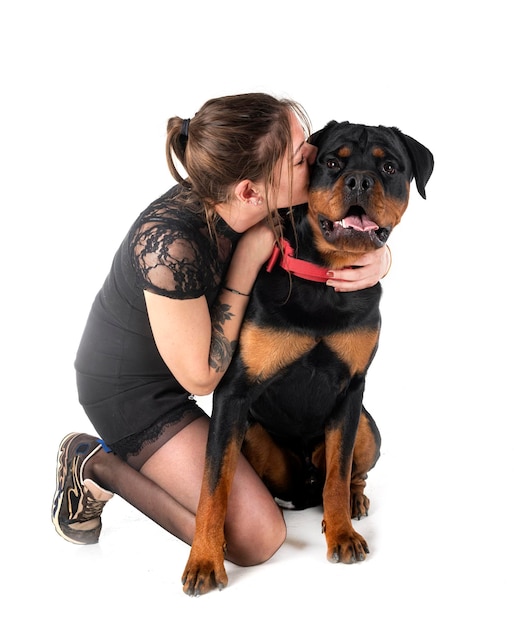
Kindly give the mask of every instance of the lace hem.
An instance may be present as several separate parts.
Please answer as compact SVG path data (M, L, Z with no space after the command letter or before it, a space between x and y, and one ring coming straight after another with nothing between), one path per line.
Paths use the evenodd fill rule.
M193 407L189 407L178 415L169 415L162 417L155 421L152 425L140 432L131 435L109 445L113 452L119 456L138 471L150 457L163 445L196 419L206 415L204 411L196 405Z

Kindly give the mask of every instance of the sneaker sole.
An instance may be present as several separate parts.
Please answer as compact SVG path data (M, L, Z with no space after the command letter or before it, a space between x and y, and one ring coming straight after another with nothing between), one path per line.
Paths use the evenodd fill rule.
M81 541L65 534L60 525L58 517L58 513L61 508L64 495L64 490L60 483L60 479L61 469L64 465L64 460L67 455L68 447L71 442L79 433L74 432L67 435L63 438L59 446L57 457L56 484L56 489L54 495L51 512L52 521L57 533L64 539L67 541L77 545L89 545L98 542L98 537L92 541Z

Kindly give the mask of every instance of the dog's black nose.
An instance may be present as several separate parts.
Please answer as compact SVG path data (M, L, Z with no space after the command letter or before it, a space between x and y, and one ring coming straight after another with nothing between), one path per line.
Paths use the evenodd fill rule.
M350 191L357 192L365 192L371 190L374 184L374 181L372 177L366 174L362 173L355 173L350 175L346 178L345 185Z

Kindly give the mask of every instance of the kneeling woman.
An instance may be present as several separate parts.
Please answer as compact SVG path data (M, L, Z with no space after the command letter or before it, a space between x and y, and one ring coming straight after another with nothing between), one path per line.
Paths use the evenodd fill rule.
M78 351L76 365L79 400L99 437L73 433L63 439L58 454L57 485L52 514L57 533L74 544L97 543L101 528L101 511L115 492L175 536L190 544L194 536L196 508L201 486L209 419L193 398L213 392L231 361L252 287L261 266L269 257L279 231L276 220L277 210L308 201L309 169L317 150L307 142L310 123L299 104L260 93L223 97L207 101L191 120L174 117L168 121L167 154L169 167L178 184L140 213L115 255L112 267L93 304ZM226 523L227 558L238 565L254 565L269 559L285 540L286 530L281 511L246 459L241 455L230 498ZM360 268L337 271L326 287L348 292L374 285L387 271L390 260L387 248L361 258ZM179 161L188 175L184 180L175 167Z

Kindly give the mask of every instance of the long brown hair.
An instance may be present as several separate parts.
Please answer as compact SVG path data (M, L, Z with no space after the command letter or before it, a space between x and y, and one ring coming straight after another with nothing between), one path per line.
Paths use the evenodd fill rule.
M217 216L213 206L230 199L230 193L235 183L243 180L262 181L265 186L268 209L271 203L271 195L277 187L277 163L286 155L291 156L288 160L292 169L293 153L290 120L291 112L295 113L305 130L307 137L310 133L310 121L302 106L293 100L276 98L264 93L250 93L222 97L208 100L190 120L176 116L169 119L167 127L166 151L168 166L174 178L191 192L187 195L194 202L200 201L206 213L208 223L211 229ZM177 169L176 158L187 174L184 178Z

